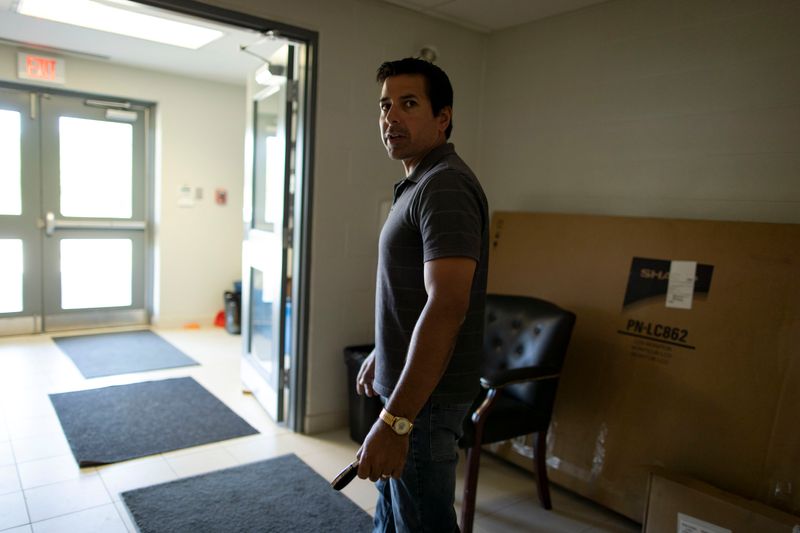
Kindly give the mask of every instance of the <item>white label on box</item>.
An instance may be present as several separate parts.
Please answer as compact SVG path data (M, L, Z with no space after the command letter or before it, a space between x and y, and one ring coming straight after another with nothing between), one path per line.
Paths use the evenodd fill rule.
M732 533L732 531L698 519L682 513L678 513L678 518L677 533Z
M667 292L666 307L684 309L691 309L696 276L697 261L671 261Z

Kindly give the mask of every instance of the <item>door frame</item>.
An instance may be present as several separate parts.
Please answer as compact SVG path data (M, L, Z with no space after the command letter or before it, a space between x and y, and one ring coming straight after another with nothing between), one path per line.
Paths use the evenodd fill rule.
M301 184L299 203L302 207L302 217L294 229L293 248L296 252L293 268L292 297L292 326L291 339L294 355L294 362L289 373L289 387L290 393L286 424L289 429L301 433L305 431L310 285L312 211L317 84L318 45L319 37L317 32L243 13L202 3L194 0L133 0L139 3L179 13L265 33L272 32L280 37L301 42L306 46L305 77L307 86L302 103L305 109L302 123L298 125L298 143L302 142L304 151L302 173L298 177ZM244 343L248 332L242 320L242 334Z
M155 274L155 255L153 237L153 229L155 221L155 123L154 116L157 111L157 104L151 101L128 98L123 96L66 89L50 85L22 83L0 80L0 87L23 92L39 94L47 94L82 100L94 100L108 102L124 102L143 109L144 131L145 138L144 149L145 208L144 219L147 225L144 231L145 262L144 281L144 306L146 323L149 324L153 314L154 306ZM38 321L38 333L47 332L44 322L44 297L42 294L42 314ZM36 107L36 115L41 114L37 100ZM44 220L44 213L40 213L40 219ZM44 170L39 168L40 174Z

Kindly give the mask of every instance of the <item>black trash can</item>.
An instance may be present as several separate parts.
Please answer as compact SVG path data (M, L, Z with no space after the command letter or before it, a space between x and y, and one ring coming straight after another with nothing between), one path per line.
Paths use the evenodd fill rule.
M369 397L363 395L358 395L356 391L356 384L358 373L363 362L373 349L375 345L357 345L344 348L344 356L348 374L349 422L351 439L360 444L364 441L383 406L379 396Z
M240 322L241 292L224 291L224 298L225 320L225 327L226 331L232 334L240 334L241 329Z

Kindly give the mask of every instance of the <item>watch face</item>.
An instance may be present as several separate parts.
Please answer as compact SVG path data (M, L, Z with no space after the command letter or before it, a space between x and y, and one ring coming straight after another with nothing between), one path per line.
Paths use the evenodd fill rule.
M403 435L409 432L411 428L411 424L407 419L403 418L397 418L393 426L394 430L399 434Z

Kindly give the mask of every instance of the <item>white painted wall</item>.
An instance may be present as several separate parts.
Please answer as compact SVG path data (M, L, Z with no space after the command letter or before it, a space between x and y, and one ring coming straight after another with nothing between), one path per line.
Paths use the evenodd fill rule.
M138 69L127 68L104 62L67 57L67 83L64 89L156 102L156 131L158 151L156 165L157 195L155 241L157 256L156 294L154 322L160 326L172 327L193 321L210 326L217 311L223 307L223 291L230 289L232 282L241 277L242 193L244 125L244 87L175 76ZM0 45L0 79L16 82L16 48ZM177 208L178 190L184 184L202 187L204 195L192 208ZM217 187L228 190L228 203L225 207L214 204L214 191Z
M423 45L434 44L441 54L438 63L449 73L455 88L454 144L467 162L477 166L485 41L483 35L401 8L371 0L296 0L289 2L274 0L213 0L206 3L319 32L319 60L312 247L308 384L306 427L309 433L346 425L347 388L342 349L348 345L372 342L374 335L374 287L380 202L391 198L392 185L403 176L401 164L388 160L380 141L377 128L379 87L375 81L375 72L382 61L416 55Z
M797 1L617 0L491 34L488 48L485 111L480 160L492 209L800 223L800 5Z

